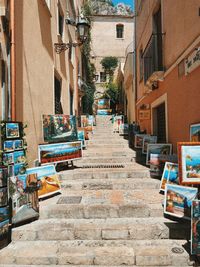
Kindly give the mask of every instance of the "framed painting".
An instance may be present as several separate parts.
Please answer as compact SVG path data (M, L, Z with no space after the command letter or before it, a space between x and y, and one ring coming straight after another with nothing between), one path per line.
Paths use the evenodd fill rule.
M200 123L196 124L191 124L190 127L190 142L200 142Z
M83 127L79 127L78 130L79 131L84 131L85 140L89 140L89 137L87 129Z
M9 222L10 218L9 207L0 207L0 237L1 237L8 233L9 227Z
M172 184L179 185L178 167L178 164L170 162L165 162L165 164L161 180L160 191L165 191L165 185L168 184Z
M81 115L81 127L86 127L88 124L88 119L87 115Z
M8 168L5 166L0 166L0 187L4 187L7 186L8 174Z
M99 111L101 109L110 109L110 99L98 99L98 105L97 103L98 106Z
M191 217L191 250L191 254L194 255L200 255L200 200L194 200L193 202L192 200Z
M83 130L78 130L78 141L81 141L82 143L82 147L85 148L86 147L85 136L85 131Z
M81 141L77 141L75 142L60 143L54 144L39 145L38 148L38 154L39 152L38 158L39 156L39 162L42 164L57 163L62 162L69 161L82 158L82 146Z
M6 166L10 164L13 164L14 162L14 153L12 152L8 152L10 153L3 153L3 164Z
M13 165L14 169L14 175L16 176L25 174L26 170L26 167L24 163L18 163L20 164L15 164Z
M39 181L39 185L38 196L40 198L46 197L52 195L61 191L61 185L54 165L47 165L45 166L37 167L33 168L29 168L26 170L26 174L29 175L36 174Z
M103 115L101 116L111 115L112 113L112 109L98 109L97 111L97 115Z
M150 135L142 134L137 134L136 133L135 138L134 144L135 148L142 148L143 144L143 139L145 136L149 136Z
M1 188L0 189L0 207L7 206L8 204L8 194L7 187L3 187Z
M149 136L144 136L142 140L143 144L142 142L142 153L145 154L147 153L147 148L148 144L153 144L157 143L157 136L153 136L147 135Z
M14 151L15 147L15 141L13 140L6 140L8 141L4 141L3 144L3 150L6 152Z
M197 188L182 186L178 185L166 184L165 194L164 205L164 213L175 217L181 218L190 219L191 215L191 210L192 202L196 197L198 192Z
M200 184L200 142L178 142L178 154L179 172L179 176L180 184Z
M17 150L22 150L24 148L24 144L23 140L15 140L14 143L14 149Z
M16 164L21 163L25 163L26 161L25 151L23 150L18 150L20 151L15 151L14 154L14 163Z
M47 142L52 143L68 141L73 141L77 140L77 124L76 117L72 115L62 115L64 114L59 115L55 114L57 115L44 115L42 116L43 126L43 133L44 141Z
M5 139L18 139L22 137L22 123L20 122L5 122Z
M171 155L172 151L172 144L148 144L147 147L146 161L146 165L150 165L150 154L154 154L167 155Z

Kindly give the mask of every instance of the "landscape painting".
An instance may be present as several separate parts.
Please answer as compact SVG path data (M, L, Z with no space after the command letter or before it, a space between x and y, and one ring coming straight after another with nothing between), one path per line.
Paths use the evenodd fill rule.
M142 148L143 146L143 138L147 136L148 136L150 135L142 134L136 134L135 136L135 140L134 144L135 148Z
M56 142L73 141L77 140L77 132L76 117L72 115L64 115L60 114L62 115L43 115L42 120L43 118L43 131L44 141L47 142L52 143Z
M23 150L18 150L20 151L15 151L14 154L14 162L15 164L20 163L25 163L26 162L25 151Z
M196 124L191 124L190 127L190 141L193 142L200 142L200 123Z
M8 172L8 168L4 166L0 166L0 187L2 187L7 186Z
M170 162L166 162L164 168L164 169L161 180L160 191L165 191L165 186L167 183L170 184L174 184L178 185L179 183L178 168L178 164Z
M68 161L72 160L79 159L82 157L82 146L80 141L75 141L77 142L60 143L54 144L40 145L38 146L39 158L39 162L42 164L56 163Z
M54 165L48 165L44 166L32 168L28 168L26 171L26 172L27 175L36 174L39 181L39 186L38 197L41 198L49 196L54 194L60 192L61 188L60 182Z
M9 211L9 207L1 207L0 210L0 236L2 236L6 234L7 234L9 227L9 220L10 216Z
M13 139L20 138L21 136L21 125L22 127L21 123L17 122L6 122L5 125L5 139Z
M190 219L191 215L191 208L192 202L195 198L197 196L198 190L197 188L188 187L184 186L168 184L166 184L165 194L164 207L164 213L175 217L182 218Z
M110 99L98 99L98 109L110 109Z
M15 140L14 143L14 149L17 150L23 149L23 140Z
M14 162L14 153L12 152L8 153L3 153L3 164L6 166L10 164L13 164Z
M27 180L27 176L25 175L20 175L18 176L10 177L9 180L9 197L11 197L12 201L12 224L16 224L20 223L24 221L28 221L39 217L39 205L37 191L33 191L32 186L29 189L29 184Z
M200 200L194 200L193 202L192 200L191 217L191 254L200 255Z
M0 189L0 207L7 206L8 204L8 196L7 187L3 187L1 188Z
M14 174L15 176L25 174L26 170L26 165L24 163L20 163L18 164L14 164Z
M182 184L200 184L200 142L195 143L191 142L192 143L178 143L178 151L179 169L180 177L179 177L181 185Z
M15 141L13 140L6 140L8 141L4 141L3 146L3 150L6 152L13 151L15 148Z
M170 155L172 152L172 144L148 144L147 149L146 160L146 164L149 165L150 163L150 154L155 154L166 155Z
M153 136L147 135L143 137L142 142L143 140L142 149L142 153L145 154L147 153L147 148L148 144L155 144L157 141L157 136Z
M98 109L97 111L97 115L104 115L102 116L107 115L111 115L112 113L112 109Z

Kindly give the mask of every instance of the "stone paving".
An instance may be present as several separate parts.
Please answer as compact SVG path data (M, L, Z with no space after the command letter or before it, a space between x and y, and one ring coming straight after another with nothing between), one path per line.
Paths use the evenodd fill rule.
M128 145L128 141L118 134L112 132L112 125L109 116L98 116L97 125L89 141L82 160L76 161L74 169L60 172L62 188L62 194L40 202L40 219L31 223L13 229L11 244L0 251L0 266L9 267L19 266L23 267L50 266L58 266L63 267L68 265L75 266L119 266L124 265L133 266L199 266L189 254L190 222L177 222L164 218L162 205L163 195L159 194L160 180L150 178L148 168L136 163L136 153Z

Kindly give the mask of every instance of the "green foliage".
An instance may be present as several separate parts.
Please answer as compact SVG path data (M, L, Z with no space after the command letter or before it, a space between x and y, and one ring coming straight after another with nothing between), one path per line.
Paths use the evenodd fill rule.
M103 98L109 98L115 103L119 102L118 101L119 95L119 89L116 83L111 82L107 84L106 83L106 88Z
M116 57L108 56L110 57L106 57L101 60L101 62L100 62L103 68L107 73L114 72L114 71L118 65L118 59Z

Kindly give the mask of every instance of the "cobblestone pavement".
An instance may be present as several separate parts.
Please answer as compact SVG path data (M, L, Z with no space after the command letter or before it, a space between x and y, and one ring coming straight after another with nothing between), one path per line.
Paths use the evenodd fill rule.
M149 177L149 169L135 162L136 153L128 147L128 141L118 134L112 132L112 125L109 116L98 116L97 124L89 141L82 160L76 161L74 169L60 172L62 187L62 194L40 202L40 219L31 223L13 229L11 244L0 251L0 266L8 267L15 266L61 266L92 266L96 265L103 266L118 266L122 265L133 266L196 266L189 254L189 244L190 226L187 222L180 223L164 218L162 205L163 195L159 194L160 181Z

